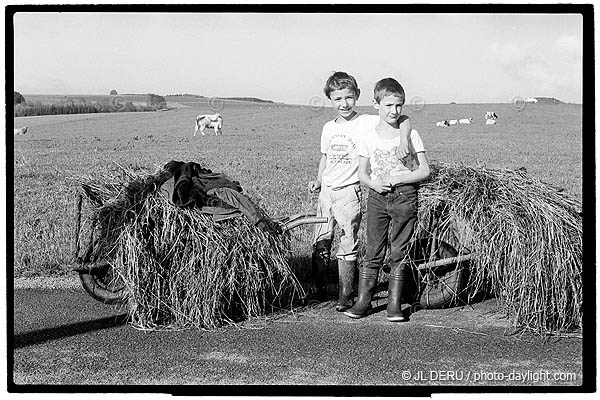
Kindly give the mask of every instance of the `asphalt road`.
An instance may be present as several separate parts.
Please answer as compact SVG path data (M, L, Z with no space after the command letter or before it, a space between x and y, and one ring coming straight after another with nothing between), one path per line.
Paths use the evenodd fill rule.
M15 289L14 294L14 328L14 336L9 338L9 391L37 391L35 385L68 385L105 385L99 391L122 391L120 385L150 385L137 387L140 391L178 392L185 385L270 385L239 388L228 386L207 386L200 393L256 394L260 393L298 395L315 389L301 386L292 391L275 385L326 385L318 388L321 395L367 395L376 393L367 385L378 385L377 394L403 395L409 385L408 391L482 391L483 387L512 386L572 387L582 385L582 338L575 336L546 339L527 333L513 336L507 320L499 312L494 298L471 306L441 310L422 310L412 314L408 322L392 324L385 319L385 298L378 301L375 314L359 320L353 320L335 311L333 301L293 313L287 312L244 323L241 327L229 326L213 331L140 331L127 324L124 310L96 302L79 289L46 290L42 289ZM89 386L76 386L70 391L89 390ZM342 389L332 385L346 385Z

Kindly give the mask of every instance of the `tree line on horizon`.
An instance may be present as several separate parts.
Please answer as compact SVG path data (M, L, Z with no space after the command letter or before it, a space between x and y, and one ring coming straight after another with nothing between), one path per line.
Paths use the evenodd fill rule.
M14 117L50 115L73 114L98 113L125 112L136 112L155 111L163 109L168 106L164 97L156 94L148 93L147 96L146 105L135 105L130 101L126 101L121 97L111 94L117 90L113 90L107 99L100 101L87 101L83 99L72 100L74 99L62 100L56 103L44 104L39 101L31 102L27 102L23 95L14 90Z
M228 100L246 101L250 102L269 103L275 103L275 102L271 100L267 100L254 97L218 97L219 99ZM189 97L205 99L210 97L201 95L191 94L183 93L185 94L170 94L165 96L168 97Z

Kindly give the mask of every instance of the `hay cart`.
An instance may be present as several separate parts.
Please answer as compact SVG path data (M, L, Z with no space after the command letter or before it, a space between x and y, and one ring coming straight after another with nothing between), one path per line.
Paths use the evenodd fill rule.
M102 239L100 235L101 230L94 227L90 229L88 237L82 241L82 210L83 196L78 193L75 209L75 228L73 246L75 265L73 271L78 273L83 287L88 294L95 299L106 304L115 304L124 300L126 295L124 284L114 272L111 260L98 258L96 250ZM328 222L326 217L320 217L310 214L296 214L291 216L274 220L282 232L286 232L302 225Z
M417 304L425 308L440 308L457 304L467 285L468 265L471 254L460 254L453 247L437 238L436 229L432 229L433 234L429 237L416 239L411 243L410 249L409 264L413 273L414 280L407 279L408 283L412 290L408 290L409 295L405 297L405 302ZM82 241L82 210L83 196L78 194L75 207L75 228L73 244L74 259L75 265L73 271L78 273L83 287L88 294L95 299L105 304L115 304L123 301L126 297L125 286L114 273L111 260L98 258L95 250L102 237L98 237L98 229L90 229L89 235ZM310 214L296 214L291 216L274 220L284 233L302 225L328 222L326 217L320 217ZM431 225L436 225L434 220Z

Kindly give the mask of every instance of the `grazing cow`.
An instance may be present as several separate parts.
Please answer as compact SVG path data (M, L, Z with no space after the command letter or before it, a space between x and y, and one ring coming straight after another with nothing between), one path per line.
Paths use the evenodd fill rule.
M220 114L215 114L211 115L198 115L196 118L195 129L193 137L195 137L199 129L203 137L204 135L204 129L208 127L209 128L214 128L215 135L222 134L223 119Z
M496 120L498 117L496 113L494 112L486 112L485 117L486 120Z
M454 125L458 124L458 120L454 119L455 120L450 120L448 121L449 125Z
M494 119L486 119L486 125L492 125L496 124L496 120Z
M459 119L458 122L460 124L471 124L472 120L472 118L466 118L464 119Z
M23 135L27 133L28 127L26 126L18 129L14 129L14 135Z
M446 127L450 125L448 121L449 120L442 120L444 121L440 121L436 123L436 126L439 127Z

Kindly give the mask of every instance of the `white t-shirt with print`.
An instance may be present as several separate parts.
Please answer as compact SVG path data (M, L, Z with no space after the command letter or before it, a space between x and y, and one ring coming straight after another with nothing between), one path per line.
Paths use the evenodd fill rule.
M400 142L399 138L389 139L381 138L373 127L365 136L369 140L362 140L358 150L359 155L368 158L371 171L370 177L373 180L385 175L396 176L415 170L418 166L417 153L425 151L421 138L417 130L412 128L408 143L408 149L405 149L404 153L409 153L403 158L399 157L399 149Z
M321 152L326 155L326 165L322 175L322 185L333 188L339 188L359 182L358 175L358 164L359 156L357 150L360 141L362 141L362 137L379 123L379 116L366 114L359 116L352 120L341 123L337 123L333 120L326 123L323 127L321 137Z

